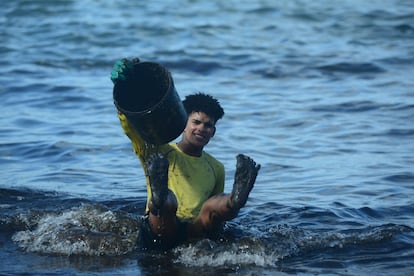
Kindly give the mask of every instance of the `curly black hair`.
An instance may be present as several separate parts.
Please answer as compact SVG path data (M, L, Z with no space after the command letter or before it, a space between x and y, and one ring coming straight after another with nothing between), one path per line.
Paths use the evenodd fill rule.
M189 95L183 100L183 104L186 111L189 116L193 112L203 112L214 119L215 123L224 116L224 111L220 104L218 100L207 94L199 92L195 94Z

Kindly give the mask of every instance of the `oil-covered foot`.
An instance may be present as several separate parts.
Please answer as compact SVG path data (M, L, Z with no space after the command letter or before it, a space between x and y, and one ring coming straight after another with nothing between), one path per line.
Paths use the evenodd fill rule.
M236 167L235 178L232 191L230 195L230 199L228 203L229 207L233 209L239 209L243 207L247 201L248 196L254 185L258 172L260 169L260 164L256 164L254 160L249 157L242 154L237 155L237 162Z
M151 202L153 206L158 211L163 205L167 198L168 192L168 170L169 164L167 158L163 154L159 153L155 153L150 156L146 162L146 165L149 176L151 192Z

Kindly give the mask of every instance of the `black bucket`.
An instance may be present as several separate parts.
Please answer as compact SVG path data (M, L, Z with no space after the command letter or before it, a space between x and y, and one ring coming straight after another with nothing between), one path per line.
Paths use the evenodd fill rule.
M187 121L187 114L174 86L173 80L171 74L166 68L159 64L151 62L141 62L134 64L133 70L128 75L127 79L115 83L113 93L114 103L118 110L124 114L132 125L145 141L151 144L159 145L167 143L178 137L184 129Z

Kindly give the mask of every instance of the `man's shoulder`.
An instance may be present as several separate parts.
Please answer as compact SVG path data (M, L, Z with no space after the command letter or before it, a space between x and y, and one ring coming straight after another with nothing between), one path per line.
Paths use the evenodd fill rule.
M164 144L159 147L159 151L166 156L168 157L166 158L170 158L175 155L176 155L178 151L176 146L173 145L175 144L169 143L165 144Z

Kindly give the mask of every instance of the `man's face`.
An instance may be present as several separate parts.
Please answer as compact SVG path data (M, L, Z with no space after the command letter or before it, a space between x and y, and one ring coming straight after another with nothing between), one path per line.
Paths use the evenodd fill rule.
M216 128L215 127L215 122L214 118L209 116L203 112L194 112L189 115L186 126L184 130L183 140L188 143L195 147L203 148L204 146L208 144L209 140L214 136Z

